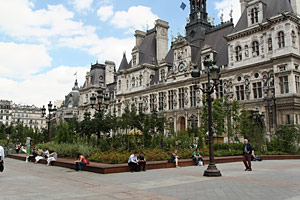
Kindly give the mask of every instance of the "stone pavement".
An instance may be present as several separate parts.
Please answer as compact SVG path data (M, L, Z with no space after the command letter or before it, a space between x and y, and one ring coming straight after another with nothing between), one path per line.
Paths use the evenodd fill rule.
M102 200L121 199L161 199L165 200L188 199L226 199L230 200L235 199L270 199L275 200L279 199L300 200L300 160L277 160L257 162L253 162L253 172L247 172L243 171L243 163L234 163L218 164L217 167L221 170L223 177L202 177L203 172L206 167L188 167L165 169L150 170L145 172L109 174L104 175L87 172L76 172L70 169L23 162L18 160L6 159L6 168L4 173L0 173L0 199L16 200L49 199L98 199Z

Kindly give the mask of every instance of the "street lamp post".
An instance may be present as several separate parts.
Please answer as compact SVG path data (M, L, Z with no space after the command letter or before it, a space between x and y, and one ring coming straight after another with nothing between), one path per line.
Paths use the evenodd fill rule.
M43 106L41 109L43 118L45 115L46 117L46 119L48 127L48 141L50 141L50 129L51 119L54 115L55 116L57 110L56 106L52 107L53 106L51 102L51 100L48 104L48 118L46 115L46 109L44 105Z
M202 92L206 94L207 99L208 111L208 120L209 140L209 164L203 175L205 176L216 177L221 176L221 172L217 168L214 161L214 150L213 141L212 120L212 100L211 96L214 92L214 89L218 86L220 77L220 69L212 60L208 59L206 59L203 63L207 70L207 73L208 83L206 88L199 88L203 91ZM200 77L200 72L197 66L195 66L195 68L191 74L194 78ZM213 80L213 84L211 86L211 79Z
M107 105L107 104L110 99L108 95L104 93L103 89L99 89L98 91L97 89L97 94L98 94L96 98L94 95L90 97L90 100L91 104L93 110L94 108L97 112L101 112L103 110L102 108L102 104ZM94 107L96 104L96 102L97 100L98 108Z
M107 105L109 100L110 100L110 99L107 93L106 92L105 94L103 89L99 89L98 91L97 89L97 97L94 96L94 95L90 97L90 102L93 110L94 109L99 113L99 117L101 120L102 115L102 111L105 109L101 106L103 105ZM100 131L96 134L98 135L98 140L100 137ZM96 105L96 102L97 100L98 108L94 105Z

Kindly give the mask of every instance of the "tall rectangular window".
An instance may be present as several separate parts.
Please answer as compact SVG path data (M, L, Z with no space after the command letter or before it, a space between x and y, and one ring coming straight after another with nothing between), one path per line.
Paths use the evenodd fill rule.
M279 82L280 86L280 90L281 94L289 93L289 89L288 76L281 76L283 77L279 77L280 83Z
M168 100L169 110L173 110L174 108L174 91L173 90L169 90L168 93Z
M179 88L179 97L178 95L179 99L178 98L179 102L179 108L184 108L184 103L185 99L184 94L184 88Z
M300 77L299 76L295 76L295 81L296 89L296 93L300 94Z
M260 82L255 82L257 83L253 83L253 96L255 99L262 98L262 83Z
M162 110L160 111L164 110L164 92L159 92L159 110Z
M196 107L196 91L194 86L190 86L190 97L191 107Z
M154 94L150 94L150 111L156 110L155 99L155 95Z
M240 86L236 86L236 92L237 100L244 100L244 95L245 97L244 92L244 85L238 85Z
M222 98L223 96L223 81L221 80L220 79L219 84L216 88L216 94L217 98Z
M139 112L142 112L143 110L143 103L139 103L138 105L139 107L138 108Z

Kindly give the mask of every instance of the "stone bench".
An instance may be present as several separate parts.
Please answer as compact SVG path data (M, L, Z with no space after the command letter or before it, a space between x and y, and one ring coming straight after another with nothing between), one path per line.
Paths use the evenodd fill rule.
M90 162L90 164L86 166L84 170L86 171L104 174L115 173L126 172L130 172L130 168L129 168L127 163L119 164L109 164ZM169 163L166 161L147 161L146 170L166 168L171 168L175 167L175 163ZM75 160L68 158L58 158L57 161L53 162L53 166L58 166L73 169L75 170ZM262 160L273 160L294 159L300 159L300 155L261 155ZM215 157L215 164L222 163L237 162L241 162L243 157L241 156L229 156L225 157ZM192 166L196 163L191 159L180 159L179 162L179 166L181 167L188 166ZM9 154L8 157L11 158L25 161L27 154ZM209 162L209 158L205 157L204 159L206 166ZM46 164L46 160L42 159L39 163Z

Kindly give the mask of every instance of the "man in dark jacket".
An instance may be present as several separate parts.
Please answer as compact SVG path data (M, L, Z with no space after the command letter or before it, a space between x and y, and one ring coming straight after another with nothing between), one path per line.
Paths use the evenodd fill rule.
M251 144L249 143L247 139L245 139L244 142L243 157L243 162L246 168L245 171L252 171L251 164L251 157L253 149ZM248 165L247 163L248 161Z

